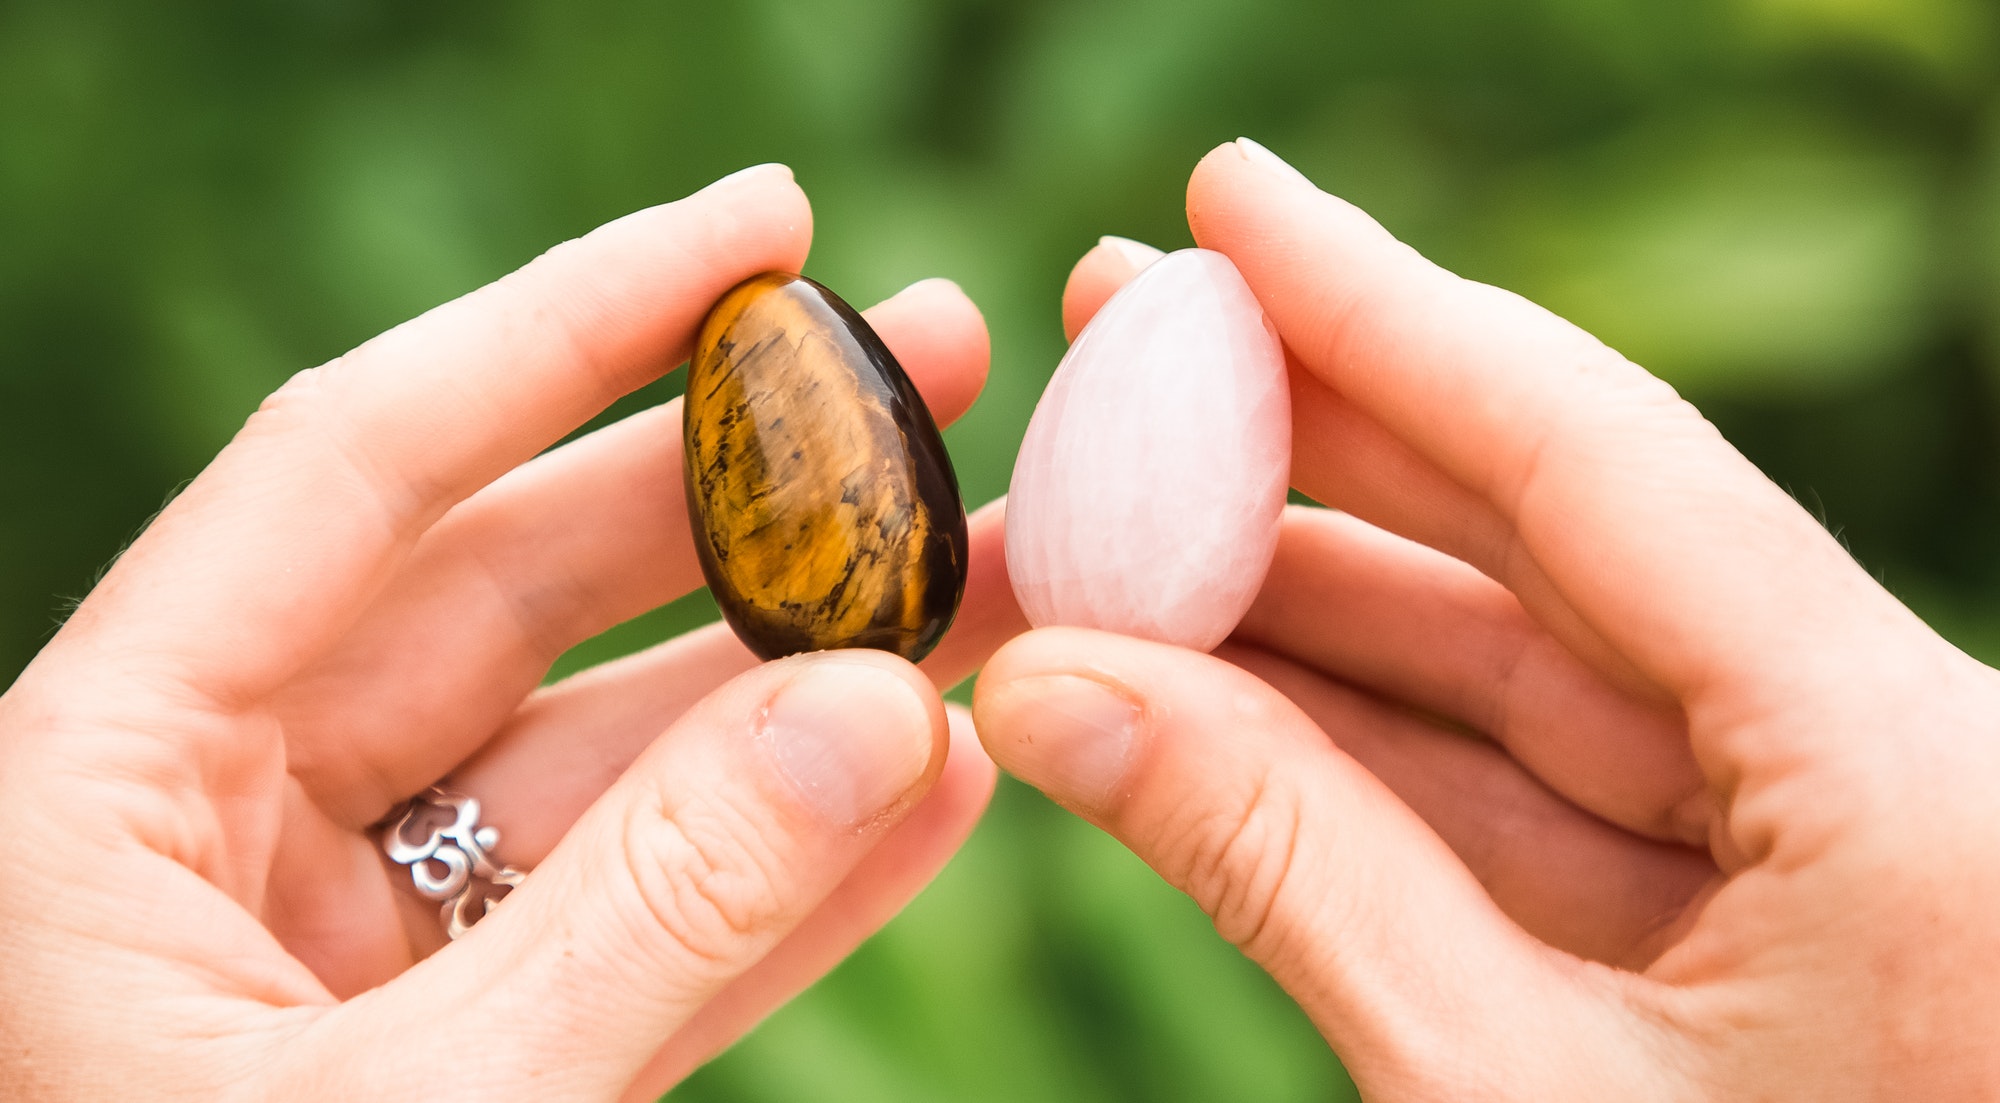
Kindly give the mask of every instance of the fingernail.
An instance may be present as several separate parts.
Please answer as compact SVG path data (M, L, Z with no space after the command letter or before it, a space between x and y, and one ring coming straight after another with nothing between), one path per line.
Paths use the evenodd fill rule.
M760 735L780 772L804 802L838 827L860 826L896 805L925 773L935 747L929 707L907 680L869 663L820 657L796 661L801 668L764 709Z
M1011 773L1067 804L1088 811L1107 810L1115 801L1129 772L1143 713L1135 699L1094 679L1070 674L1028 677L1005 686L998 704L999 726L1009 734L1008 753L998 755Z
M899 298L905 295L920 294L942 291L965 297L962 287L951 279L944 277L930 277L910 284L897 293L894 297Z
M1105 235L1099 239L1098 246L1129 264L1135 271L1143 269L1164 255L1163 251L1142 242L1114 235Z
M1240 137L1234 142L1246 159L1262 168L1312 186L1311 180L1298 170L1265 146L1248 137Z
M720 178L701 190L705 192L732 187L750 177L767 173L782 173L788 180L793 178L792 170L786 165L776 162L768 162L747 167L731 173Z

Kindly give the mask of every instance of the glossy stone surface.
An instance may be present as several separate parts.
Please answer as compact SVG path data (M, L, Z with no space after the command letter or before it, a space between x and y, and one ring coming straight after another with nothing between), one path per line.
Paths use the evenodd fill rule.
M1073 343L1038 404L1016 463L1007 510L1006 558L1015 593L1031 624L1098 628L1208 651L1239 623L1261 586L1274 555L1290 469L1290 399L1281 342L1240 274L1222 254L1192 249L1169 254L1145 269L1108 301Z
M811 650L869 646L917 660L933 648L950 624L964 590L967 555L966 520L955 477L933 418L892 354L859 314L826 288L801 276L773 272L751 278L719 299L702 326L689 367L683 422L688 509L700 564L724 617L750 649L765 660Z

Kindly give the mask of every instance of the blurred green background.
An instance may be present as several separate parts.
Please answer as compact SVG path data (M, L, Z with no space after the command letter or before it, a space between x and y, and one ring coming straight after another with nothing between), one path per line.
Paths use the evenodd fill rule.
M1201 152L1242 132L1259 138L1443 263L1566 312L1678 386L1911 605L1973 654L2000 658L2000 349L2000 125L1994 9L1978 0L1146 0L737 0L733 3L519 2L0 0L0 682L10 681L115 551L284 378L605 220L763 159L790 162L815 201L819 235L809 272L863 304L931 274L956 278L988 312L996 358L986 398L948 437L971 502L999 495L1034 398L1062 351L1056 304L1069 264L1105 231L1182 246L1182 185ZM922 900L847 965L675 1094L686 1100L1306 1100L1350 1093L1337 1063L1282 995L1123 851L1010 782L966 853ZM713 614L697 596L586 644L561 670L639 647ZM670 396L672 379L619 409Z

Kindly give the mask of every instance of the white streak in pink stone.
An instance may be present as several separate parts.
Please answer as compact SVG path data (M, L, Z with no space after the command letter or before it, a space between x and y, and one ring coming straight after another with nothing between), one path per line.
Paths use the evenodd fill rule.
M1015 593L1031 624L1089 626L1207 651L1225 639L1254 600L1272 561L1289 476L1290 405L1281 344L1248 287L1225 256L1204 250L1182 250L1153 263L1111 298L1071 346L1036 408L1014 469L1007 513L1007 562Z

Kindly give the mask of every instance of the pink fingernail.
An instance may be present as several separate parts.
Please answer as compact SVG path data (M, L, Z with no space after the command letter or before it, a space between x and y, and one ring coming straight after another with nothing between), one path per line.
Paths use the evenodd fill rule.
M794 660L804 668L781 688L764 711L760 734L779 770L802 800L837 826L858 827L893 807L925 773L935 746L929 709L906 680L873 664L835 658Z
M1144 268L1165 255L1161 250L1139 241L1114 235L1105 235L1098 240L1099 247L1126 262L1135 272Z
M1087 811L1106 811L1115 801L1129 772L1144 712L1135 700L1094 679L1071 675L1026 677L1005 687L1000 705L1007 728L1015 734L1014 753L1003 756L1010 772L1062 802Z
M954 280L944 277L930 277L910 284L897 293L895 297L912 294L945 291L964 298L963 288Z
M1264 169L1313 186L1312 181L1296 168L1263 145L1247 137L1240 137L1234 142L1246 159Z
M719 190L734 186L750 177L766 173L781 172L788 180L793 178L792 170L786 164L775 162L768 162L747 167L723 176L700 191L705 192Z

